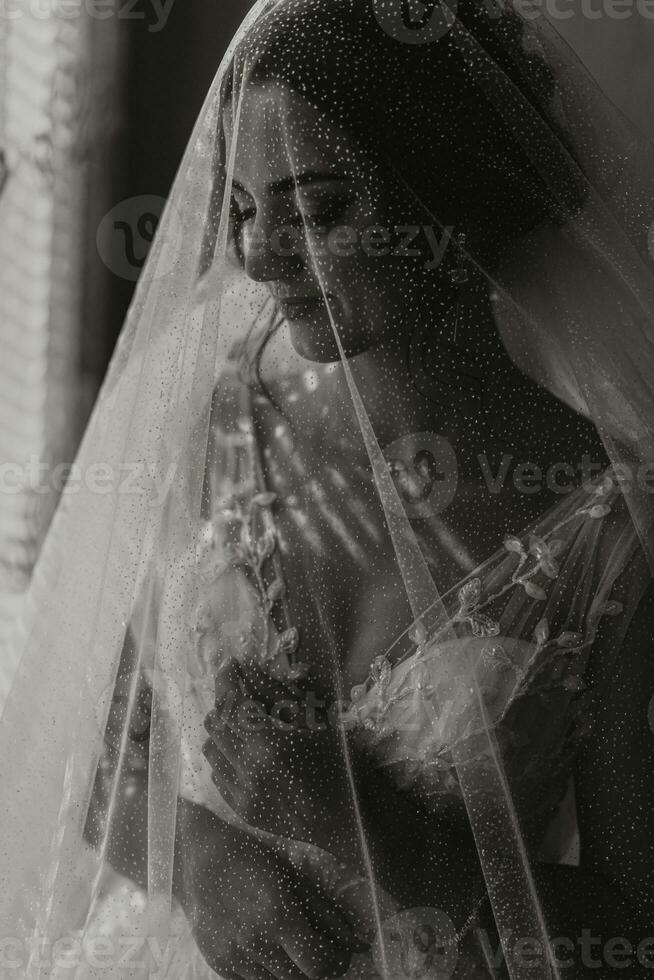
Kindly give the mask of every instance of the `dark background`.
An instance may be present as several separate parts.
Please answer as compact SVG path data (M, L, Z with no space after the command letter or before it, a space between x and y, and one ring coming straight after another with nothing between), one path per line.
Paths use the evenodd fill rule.
M226 49L251 4L249 0L175 0L164 28L158 31L152 29L156 20L143 6L144 19L127 19L121 29L122 77L115 82L120 91L117 100L118 129L109 147L108 183L102 208L92 210L86 278L88 293L86 322L81 354L81 371L90 383L92 397L104 374L130 302L135 283L106 269L95 245L95 234L99 218L116 203L141 195L167 196L200 109Z

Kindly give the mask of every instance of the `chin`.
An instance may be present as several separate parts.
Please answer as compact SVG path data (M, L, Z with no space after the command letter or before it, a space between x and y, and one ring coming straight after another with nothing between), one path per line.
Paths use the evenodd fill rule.
M331 363L340 362L342 358L337 344L332 325L328 317L318 319L294 320L287 319L290 341L296 353L304 359L317 363ZM360 336L356 338L342 337L342 345L346 357L353 357L370 349L373 345L372 338Z
M296 353L301 357L307 360L318 363L333 363L341 360L341 356L330 324L293 321L289 321L289 338Z

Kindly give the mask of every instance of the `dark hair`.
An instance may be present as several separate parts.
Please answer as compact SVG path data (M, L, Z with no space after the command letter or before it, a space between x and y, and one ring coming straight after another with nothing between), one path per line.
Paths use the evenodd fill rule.
M401 2L397 0L278 0L254 24L235 50L232 71L226 73L223 98L234 84L278 80L299 93L337 125L348 131L373 157L412 189L439 223L467 230L471 250L495 254L499 248L545 220L563 221L584 202L584 181L550 107L555 86L554 74L542 57L524 49L524 24L514 13L491 7L491 0L459 0L454 26L441 37L426 44L404 44L381 27L374 4Z

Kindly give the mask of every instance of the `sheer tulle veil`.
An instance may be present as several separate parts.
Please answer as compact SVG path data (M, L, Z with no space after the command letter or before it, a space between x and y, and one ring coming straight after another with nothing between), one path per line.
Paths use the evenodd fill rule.
M112 935L173 939L177 956L159 976L214 976L205 965L189 967L192 941L173 895L180 795L232 820L201 755L204 716L213 707L215 679L224 663L249 651L297 676L320 648L328 687L351 708L357 704L344 663L342 624L356 613L344 593L378 573L401 602L369 651L379 673L355 692L367 698L404 657L384 660L386 651L411 640L419 650L458 650L435 700L436 717L465 690L462 731L432 734L446 745L498 934L547 938L548 928L533 864L531 833L479 657L479 640L509 635L508 618L481 615L484 579L470 566L459 584L425 546L428 506L408 505L387 450L402 435L403 391L372 389L333 281L348 275L321 246L312 215L299 202L293 228L303 233L304 263L322 292L331 356L299 354L265 282L245 274L232 191L239 152L285 152L292 178L306 172L306 130L297 139L292 99L264 129L254 130L247 93L270 80L310 103L314 140L338 160L337 132L349 134L361 155L341 161L366 184L385 176L448 248L432 275L444 282L443 310L468 282L487 296L499 337L520 375L593 423L613 468L634 540L613 552L616 563L639 551L654 570L653 269L650 255L654 153L604 96L548 22L511 8L466 0L411 22L391 0L260 0L248 14L224 59L195 127L109 370L10 642L18 669L0 721L1 928L22 977L131 977L116 955L107 974L82 957L67 974L42 952L45 944L95 933L102 903L112 896ZM151 697L148 713L146 880L137 886L112 871L110 829L126 809L119 773L134 761L133 720L145 676ZM365 883L377 972L393 977L384 950L384 919L398 908L371 863L366 823L359 810L360 861L350 877ZM525 676L548 641L543 613L512 607L511 621ZM553 955L527 967L506 944L504 952L510 978L561 976ZM584 508L563 503L556 519L544 515L542 528L571 527ZM89 813L103 771L103 828L90 840ZM344 735L343 763L354 800L358 782ZM423 275L403 303L420 311ZM483 103L472 144L465 113ZM499 551L523 559L519 537ZM403 258L384 277L411 276ZM375 406L379 397L391 406L392 426ZM532 583L524 598L537 601L543 590ZM448 511L432 513L446 535ZM582 586L586 615L596 593ZM376 72L380 84L373 99L366 87ZM593 515L604 514L596 485ZM490 577L504 567L496 554Z

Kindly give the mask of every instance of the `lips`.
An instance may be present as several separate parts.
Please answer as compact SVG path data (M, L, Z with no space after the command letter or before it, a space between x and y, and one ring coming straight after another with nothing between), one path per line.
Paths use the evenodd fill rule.
M277 304L280 311L283 315L289 318L300 317L311 314L324 307L325 301L322 295L316 296L299 296L280 298L277 299Z

